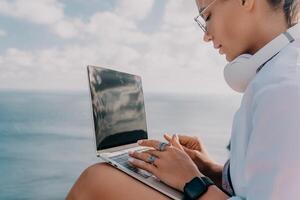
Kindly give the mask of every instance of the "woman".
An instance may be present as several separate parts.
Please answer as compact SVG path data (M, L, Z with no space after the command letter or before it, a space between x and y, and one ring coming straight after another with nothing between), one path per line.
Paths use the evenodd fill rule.
M298 60L300 53L300 28L294 30L296 37L292 37L289 44L261 65L256 74L241 92L245 92L239 109L235 116L232 130L230 159L224 167L217 164L211 159L200 140L186 136L164 136L169 143L164 151L153 150L142 153L132 152L130 162L134 165L151 172L161 180L172 187L184 192L191 199L256 199L300 199L300 193L298 180L300 180L300 151L298 147L300 143L300 68ZM198 16L197 21L205 33L204 40L208 42L213 42L215 48L219 50L220 54L225 54L228 61L232 61L244 53L254 55L266 45L297 22L298 6L298 0L197 0L197 5L206 24L201 23ZM169 199L163 195L105 164L97 164L86 169L72 188L67 199ZM216 185L207 185L207 191L200 192L190 186L205 176L209 177ZM138 142L140 145L152 147L156 149L162 144L157 141L146 140ZM148 162L151 155L156 157L152 164Z

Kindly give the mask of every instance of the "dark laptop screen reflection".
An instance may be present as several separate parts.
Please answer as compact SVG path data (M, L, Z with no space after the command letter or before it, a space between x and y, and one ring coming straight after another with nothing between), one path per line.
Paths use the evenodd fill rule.
M140 139L147 139L147 129L144 102L141 79L137 76L102 68L89 66L88 69L92 102L96 139L97 150L100 150L122 145L133 143Z

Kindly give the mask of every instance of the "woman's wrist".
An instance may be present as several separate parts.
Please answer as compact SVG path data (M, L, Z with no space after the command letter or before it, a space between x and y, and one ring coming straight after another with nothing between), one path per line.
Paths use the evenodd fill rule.
M193 178L190 182L186 183L183 192L184 190L184 199L195 199L200 200L213 199L224 200L229 198L227 194L226 194L215 185L214 184L208 177L206 177L200 176L202 177L197 177Z
M216 163L212 163L210 167L210 171L209 169L206 175L212 179L216 185L220 188L222 187L222 178L223 166Z
M217 200L226 200L230 197L222 191L217 187L213 185L209 187L207 192L202 196L197 200L210 200L212 199Z
M202 173L212 179L218 187L222 187L222 177L223 165L219 165L219 164L214 162L210 160L207 160L207 162L204 162L202 158L200 157L199 152L197 152L194 157L193 160L197 166L201 173Z

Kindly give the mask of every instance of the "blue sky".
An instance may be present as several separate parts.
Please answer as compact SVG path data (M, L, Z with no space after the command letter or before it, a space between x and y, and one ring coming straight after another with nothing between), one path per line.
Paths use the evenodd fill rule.
M86 65L90 64L109 67L118 70L141 75L145 92L191 93L195 94L212 93L223 94L232 92L225 83L223 76L223 68L226 63L224 58L213 49L212 44L205 44L202 40L203 34L192 18L197 15L196 3L192 0L65 0L0 0L0 89L58 90L87 90L86 75Z

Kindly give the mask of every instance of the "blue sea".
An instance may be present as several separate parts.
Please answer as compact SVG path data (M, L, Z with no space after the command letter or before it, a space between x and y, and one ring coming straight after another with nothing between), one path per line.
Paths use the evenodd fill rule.
M96 156L95 145L93 139L92 118L88 92L43 92L21 91L0 91L0 200L43 199L55 200L64 199L75 181L86 167L100 161ZM235 110L239 107L240 96L210 95L202 95L150 94L145 94L145 98L148 132L150 138L161 139L163 133L174 133L192 135L201 138L214 159L221 163L225 162L228 157L226 147L229 141L232 120Z

